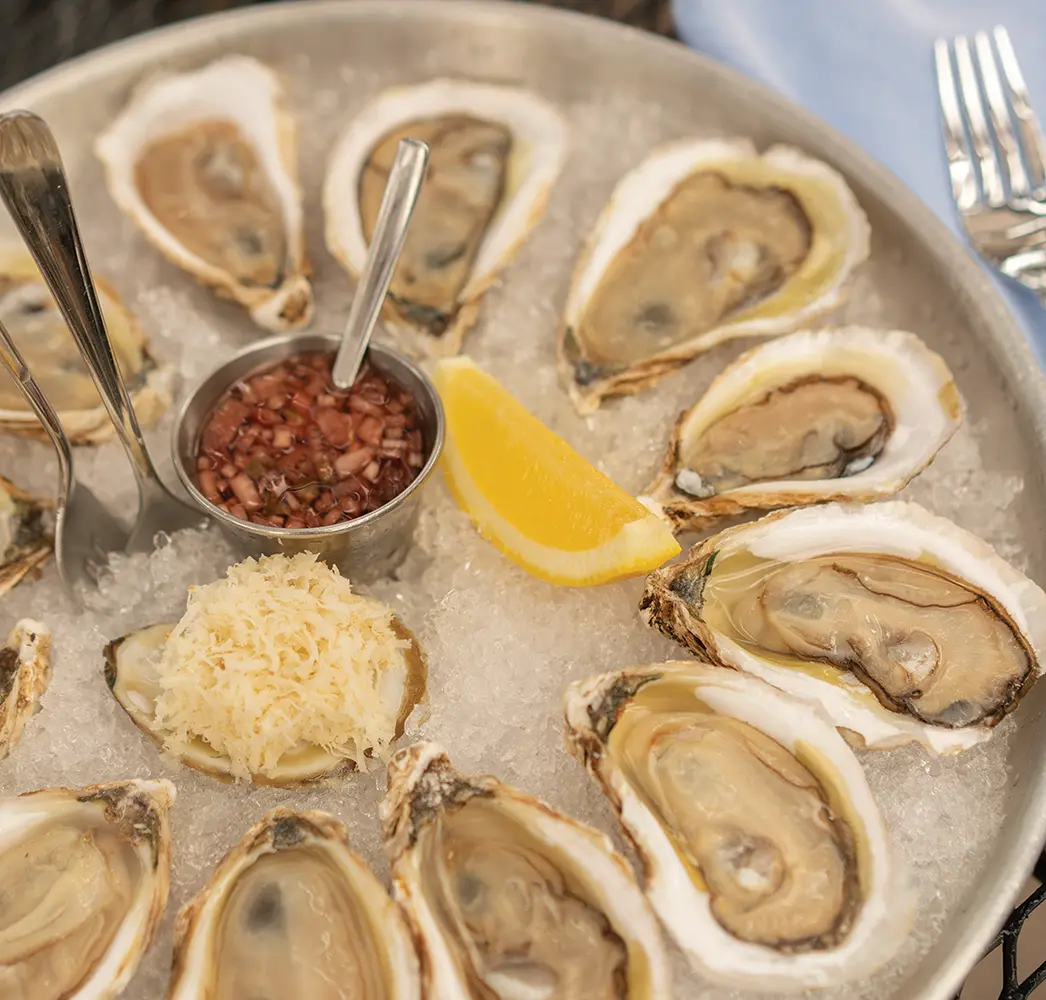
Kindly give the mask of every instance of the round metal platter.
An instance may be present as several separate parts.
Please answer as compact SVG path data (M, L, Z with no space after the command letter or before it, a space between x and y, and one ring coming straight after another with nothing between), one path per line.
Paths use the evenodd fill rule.
M602 21L524 4L361 0L263 6L216 16L145 35L77 60L0 95L0 108L28 107L47 117L62 147L92 267L111 281L140 320L160 357L177 366L187 385L263 331L161 259L111 204L92 150L93 139L124 104L133 86L157 68L192 68L229 51L254 55L282 72L300 128L308 243L318 297L317 329L338 329L353 288L324 247L320 191L327 154L339 131L380 88L447 75L529 87L558 105L572 125L572 154L542 223L488 298L464 349L497 375L548 423L630 490L640 490L659 461L671 420L746 343L717 349L641 396L607 404L594 418L576 418L554 372L554 340L574 257L614 183L657 142L692 134L750 136L760 147L786 141L834 165L847 176L872 223L874 249L837 321L916 331L950 363L970 410L964 436L906 494L987 539L1036 580L1046 577L1046 384L1025 341L978 265L935 217L883 169L817 121L760 86L673 43ZM1003 756L994 776L977 840L927 903L935 916L918 949L877 985L860 984L860 994L942 1000L953 995L1010 909L1046 833L1046 684L1040 684L997 736ZM179 786L171 912L198 888L201 878L178 879L178 865L202 843L206 857L193 856L194 873L209 866L272 804L331 807L331 794L274 792L223 786L155 759L154 773L169 772ZM532 727L534 749L498 765L496 732L483 748L457 746L435 727L460 764L490 769L585 820L614 828L598 796L560 748L558 691L552 687L519 707L522 728ZM902 751L906 768L922 769L922 803L942 837L963 836L965 819L932 802L939 781L943 796L972 764L933 760L918 752ZM111 496L131 498L127 469L115 445L83 454L85 477ZM118 739L104 755L55 765L54 784L127 777ZM47 454L42 445L3 442L4 473L46 483ZM508 602L522 577L492 552L477 558L493 576L483 599ZM162 978L170 942L166 931L125 996L145 998ZM343 813L375 809L380 787L362 777L335 790ZM0 771L2 794L29 790L20 755L40 755L31 734ZM424 595L411 598L409 566L404 579L374 590L390 603L407 602L407 621L426 612ZM148 624L178 609L173 590L162 609L131 606L119 621L126 627ZM207 812L218 799L240 804L239 828L215 831ZM676 961L676 995L684 998L713 995ZM564 667L563 680L631 664L604 660ZM630 581L615 599L620 616L633 615L642 581ZM162 467L169 471L167 422L148 435ZM9 599L9 611L55 583L52 575ZM581 607L579 593L545 588L541 599ZM544 656L555 640L535 635L534 657ZM437 493L440 517L453 518L448 501ZM362 848L381 871L376 841ZM126 746L143 742L127 721ZM75 724L91 724L89 699ZM428 717L438 719L441 696L434 696ZM655 648L668 659L676 648L665 642ZM437 657L454 661L437 639ZM15 239L4 218L0 238ZM505 647L527 637L504 635ZM903 838L905 824L887 814Z

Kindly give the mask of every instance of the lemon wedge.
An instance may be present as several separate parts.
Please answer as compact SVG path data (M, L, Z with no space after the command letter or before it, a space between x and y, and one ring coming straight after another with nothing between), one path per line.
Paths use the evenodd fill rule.
M467 357L443 359L435 368L435 382L446 412L447 442L440 463L452 496L486 538L526 571L551 583L572 586L596 585L648 572L681 551L668 526L598 470L533 415L498 382Z

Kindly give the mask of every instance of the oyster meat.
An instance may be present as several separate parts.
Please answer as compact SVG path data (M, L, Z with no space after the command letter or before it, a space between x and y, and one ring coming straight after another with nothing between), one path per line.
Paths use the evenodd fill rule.
M383 834L389 855L395 896L403 904L416 932L432 999L459 1000L480 996L497 1000L552 996L582 1000L668 1000L670 985L657 925L628 867L604 835L551 810L547 805L490 777L466 778L456 772L441 747L421 742L398 752L390 763L388 793L382 808Z
M16 624L9 634L6 643L0 650L0 759L5 758L19 738L26 721L38 710L39 702L49 683L51 674L50 651L50 630L44 623L24 618Z
M157 700L161 693L158 668L165 644L176 623L171 622L147 627L110 642L105 649L105 678L115 698L137 726L158 746L163 747L167 734L155 721ZM273 774L250 774L250 781L261 785L294 786L352 769L354 765L342 755L315 744L305 744L281 757ZM401 735L407 719L424 694L427 672L425 659L413 635L394 618L392 626L397 635L411 643L403 657L402 670L389 670L382 688L383 696L399 707L396 719L395 738ZM183 764L219 779L231 780L233 774L230 759L198 737L177 757Z
M843 178L829 166L789 147L775 146L760 155L748 139L676 141L653 152L618 184L575 269L559 339L558 353L560 372L580 413L592 412L605 397L638 392L718 343L737 337L775 335L793 330L838 304L849 276L869 253L869 228L866 217Z
M0 801L0 994L7 1000L114 1000L129 982L151 940L165 908L169 886L171 845L167 813L176 796L174 786L168 781L132 780L77 789L52 788Z
M31 371L56 411L72 444L94 444L109 439L115 430L65 322L32 259L23 252L0 253L0 322L15 340ZM106 326L140 424L146 428L154 424L171 402L171 371L158 367L148 352L144 334L107 282L96 277L99 300ZM0 430L48 441L47 435L7 371L0 371Z
M258 325L278 333L308 326L313 314L313 293L308 280L297 159L296 125L285 107L282 87L276 73L254 59L232 54L193 72L164 75L145 83L115 122L97 139L96 152L105 167L108 188L118 207L137 224L145 236L171 261L220 294L244 306Z
M417 86L393 88L383 93L351 123L332 153L324 189L327 247L355 279L360 276L398 140L409 136L426 141L431 151L429 168L386 304L386 321L424 353L454 354L477 316L481 297L538 222L568 152L567 124L554 108L533 94L510 87L440 78Z
M45 520L45 513L52 505L48 502L33 497L0 475L0 551L2 555L0 566L0 596L7 593L28 574L51 557L53 550L53 538Z
M644 863L647 895L663 922L701 975L729 985L780 991L823 987L865 976L889 959L910 928L912 909L900 865L891 854L884 825L857 759L822 713L754 678L702 663L672 662L628 669L577 682L564 694L569 746L607 794Z
M179 912L175 927L174 962L167 1000L421 1000L418 960L410 933L400 911L364 862L347 847L344 824L323 812L297 812L280 808L263 817L224 858L202 891Z
M750 350L723 371L696 404L679 416L662 469L641 500L679 531L698 530L751 509L766 509L835 500L876 500L895 494L927 466L961 424L964 407L949 369L914 333L853 328L792 333Z
M843 733L856 744L882 749L915 740L940 753L958 752L988 738L992 727L1015 708L1042 670L1041 657L1046 641L1046 594L976 537L913 503L890 501L878 504L829 504L780 512L722 532L696 545L682 562L649 575L640 613L653 626L700 655L752 674L797 697L820 703Z

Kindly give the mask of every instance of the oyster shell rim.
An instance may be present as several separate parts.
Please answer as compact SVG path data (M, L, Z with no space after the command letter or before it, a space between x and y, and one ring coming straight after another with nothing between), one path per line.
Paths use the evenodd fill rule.
M823 710L733 669L698 660L671 660L610 671L571 682L562 694L566 747L600 788L615 813L622 832L642 862L644 890L660 920L696 972L721 985L788 992L839 985L884 967L904 941L915 915L915 898L908 888L905 869L891 843L885 822L858 760ZM723 686L737 695L733 711L712 703L711 708L750 724L794 753L798 743L813 743L819 769L841 757L845 763L835 776L848 795L855 787L859 801L843 814L856 840L863 838L866 851L857 850L857 863L871 869L860 876L873 882L844 940L832 948L783 955L769 946L739 941L712 917L707 892L702 893L688 876L668 835L606 751L606 736L597 731L592 709L618 681L650 682L671 674L705 676L700 686ZM760 723L743 717L741 706L750 711L752 696L769 698L770 704ZM782 705L803 721L788 741L781 733L792 727L789 714L779 712ZM693 906L704 907L700 917L707 927L698 930ZM861 950L873 942L879 950L873 959ZM682 905L674 921L664 915ZM861 821L861 830L854 829L854 814ZM822 774L814 774L829 792ZM706 940L709 931L716 940Z
M297 123L290 109L282 75L266 63L251 56L231 52L187 70L160 70L139 79L122 109L97 136L93 145L95 155L102 164L107 191L120 212L134 224L139 234L172 265L221 297L242 306L258 326L277 334L308 328L315 313L315 299L309 278L311 270L305 241L303 193L299 174ZM184 90L207 85L209 76L250 73L272 117L274 150L258 158L275 190L282 210L287 246L284 277L277 288L242 285L228 272L193 253L171 236L144 204L132 176L135 152L145 143L176 130L223 114L232 120L242 119L242 95L223 97L223 87L211 84L206 93L218 102L216 108L192 108ZM137 135L136 118L154 121L157 113L171 114L171 105L184 110L176 125L145 130L146 137Z
M11 561L0 566L0 598L8 593L26 577L53 556L54 548L53 531L44 530L39 536L30 543L19 548L17 554ZM14 500L40 512L54 510L54 503L48 499L33 496L0 474L0 491L4 492Z
M636 166L619 178L584 243L573 269L566 304L557 334L556 363L562 384L566 387L577 412L583 416L594 413L607 398L638 393L722 342L743 337L773 336L795 330L840 305L853 272L869 257L871 229L866 215L841 171L791 145L776 143L759 152L754 142L744 136L678 139L655 146ZM662 351L627 365L624 369L594 378L582 387L576 377L578 360L569 356L580 349L573 332L589 299L597 291L600 276L625 246L638 225L663 203L664 198L649 205L598 271L590 289L584 287L595 253L623 203L630 200L650 201L641 194L648 183L645 173L667 164L668 179L658 178L663 189L720 163L757 158L777 167L781 172L818 177L823 188L833 194L848 220L848 242L831 283L816 298L791 313L724 323ZM687 169L671 171L671 161L678 157Z
M10 686L4 694L2 687L6 680L0 664L0 761L7 757L20 740L25 725L40 709L40 700L48 688L52 674L50 650L51 646L51 630L45 623L29 618L21 618L11 629L1 652L8 650L15 651L16 662L11 674Z
M124 813L134 810L130 826L138 839L129 841L142 862L143 885L149 888L148 907L132 905L93 974L76 988L75 1000L116 1000L136 973L141 960L152 944L165 911L169 893L172 845L169 812L177 797L176 786L167 779L136 779L79 787L51 786L0 800L0 852L4 849L11 834L12 823L23 810L29 813L34 823L46 822L49 817L47 810L27 804L34 800L59 807L63 805L98 804L107 822L124 822ZM115 954L118 945L123 948L123 954ZM115 970L109 969L106 964L116 964ZM129 929L133 921L138 925Z
M637 499L669 524L675 534L702 531L719 522L755 510L766 510L829 502L872 501L892 497L928 467L964 422L966 406L946 361L913 332L897 329L881 330L857 325L836 328L794 331L749 348L719 372L696 402L680 414L673 427L661 468ZM742 394L746 386L741 380L759 373L762 362L771 368L794 344L799 350L786 358L792 363L806 357L810 374L823 371L824 355L837 351L840 355L861 353L881 358L907 353L907 367L898 363L890 375L898 373L907 381L906 391L914 392L920 388L932 389L937 408L944 418L935 440L889 480L880 480L879 458L866 470L848 476L817 480L784 479L754 482L703 498L687 498L674 488L683 438L692 431L688 424L697 419L702 430L732 411L726 403L711 404L712 413L700 420L702 407L714 393L727 394L734 390L733 381L738 380ZM875 379L855 370L849 373L878 389L892 404L895 399L884 387L885 377ZM767 381L766 392L786 384ZM802 374L801 365L789 372L791 379ZM900 450L910 446L907 440L898 445ZM940 381L930 386L932 376Z
M140 711L125 704L116 691L119 679L117 655L125 640L137 634L155 629L166 628L169 634L176 622L146 626L109 641L103 649L103 676L110 693L134 724L158 750L161 756L176 760L183 765L226 784L235 784L236 780L228 766L222 763L228 759L210 749L198 751L199 756L166 754L162 733L150 729ZM427 695L428 659L416 636L394 615L392 619L392 627L397 636L410 641L411 645L405 654L407 669L400 706L392 741L402 737L408 718ZM316 746L309 756L317 763L297 770L284 779L252 773L247 784L262 787L297 788L313 786L327 779L355 772L357 768L353 761L327 752Z
M358 180L361 167L377 142L395 128L421 117L460 112L506 125L518 141L518 119L538 118L529 141L547 146L547 161L539 174L532 163L526 176L535 188L524 201L526 183L501 202L481 240L472 272L458 296L458 309L443 335L434 338L405 321L386 300L381 313L383 324L401 337L407 336L420 353L436 357L457 355L467 332L476 324L484 295L527 242L545 214L549 199L568 157L570 146L567 122L556 105L523 86L439 75L416 84L401 84L386 88L363 106L338 135L328 157L322 188L325 245L330 253L355 282L359 280L367 248L358 207ZM483 271L480 260L490 232L505 225L512 236ZM489 114L497 104L510 102L521 110L518 117Z
M885 552L910 558L933 555L933 561L954 576L991 595L1001 606L1034 654L1033 671L1021 695L1003 714L1012 715L1023 695L1046 670L1046 592L1003 559L987 542L912 501L889 500L871 504L834 502L775 511L755 521L727 528L695 544L682 561L649 573L639 608L640 617L652 628L671 638L698 657L754 676L795 697L819 703L850 744L867 749L892 749L914 741L940 755L959 753L989 739L994 726L974 725L952 728L931 725L883 707L866 686L848 673L841 672L838 683L826 683L792 668L768 664L708 626L691 609L689 600L673 596L673 584L684 571L730 544L732 551L742 548L744 536L757 531L764 536L776 523L795 517L801 529L809 519L835 520L847 539L827 550L808 549L807 556L835 552ZM870 539L860 548L853 521L864 517L871 518L866 527L870 532L876 521L892 523L893 531L881 532L874 549ZM955 566L964 560L987 568L984 575L993 577L991 586L975 582L971 575ZM918 550L898 539L898 523L912 529L928 547ZM700 600L703 578L690 596ZM786 553L776 552L767 557L786 558ZM950 562L941 554L948 549Z
M220 917L222 905L235 880L262 856L292 850L307 840L329 852L340 870L353 869L350 878L366 885L365 892L377 891L381 901L381 940L388 950L393 976L388 1000L421 1000L421 962L406 916L362 857L352 850L344 823L333 814L320 810L302 810L281 806L269 810L236 841L213 867L204 885L179 910L174 920L171 970L166 1000L195 1000L202 995L192 979L194 950L203 950L199 962L210 958L209 932L214 921ZM290 821L295 822L297 839L280 844L279 840L292 835L283 827ZM360 886L354 884L351 891L355 899L359 894ZM308 833L301 832L304 825L310 828Z
M380 807L381 833L389 863L393 897L402 908L426 961L426 990L435 996L456 989L459 979L457 967L416 882L409 857L419 833L448 798L501 795L511 802L511 810L530 810L542 829L529 825L537 840L551 840L549 827L561 827L579 838L579 843L568 851L560 841L553 841L557 849L582 866L592 867L592 857L599 856L608 862L603 882L592 881L593 893L614 929L626 944L631 968L636 950L644 957L636 974L645 980L637 985L646 992L632 993L637 987L629 982L629 995L639 1000L670 1000L672 994L670 973L658 922L637 881L631 866L613 845L607 833L553 809L548 803L488 774L464 776L455 770L444 747L434 742L422 740L398 750L388 764L388 788ZM433 768L440 768L429 790L417 787ZM607 874L617 885L606 889ZM415 817L415 796L422 815Z

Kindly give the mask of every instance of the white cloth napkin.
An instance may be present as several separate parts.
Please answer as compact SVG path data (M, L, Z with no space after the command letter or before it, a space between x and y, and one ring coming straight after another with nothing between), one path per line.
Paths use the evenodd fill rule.
M958 233L959 227L950 191L942 143L932 51L933 39L1005 25L1009 31L1029 89L1032 104L1046 125L1046 4L1041 0L672 0L678 34L686 44L761 80L821 117L891 169ZM995 279L1046 368L1046 311L1031 292L1007 279Z

